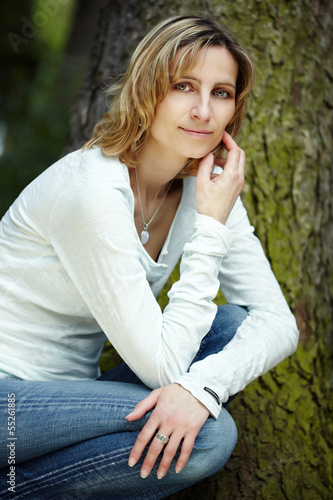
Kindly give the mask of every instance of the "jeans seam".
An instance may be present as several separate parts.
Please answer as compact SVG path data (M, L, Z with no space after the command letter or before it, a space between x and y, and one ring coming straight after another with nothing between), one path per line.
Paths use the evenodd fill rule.
M109 467L109 463L103 463L112 458L117 459L120 464L121 457L125 457L124 460L127 461L131 447L127 447L121 450L117 450L117 454L113 455L112 453L92 457L83 461L76 462L56 471L53 470L41 477L18 484L20 493L25 494L30 494L45 488L49 485L50 481L52 481L52 485L56 484L54 480L64 479L69 478L67 479L73 478L73 471L75 471L74 479L86 473L86 466L99 464L99 470ZM7 493L7 490L0 492L2 494ZM37 479L38 483L34 485L35 484ZM22 491L24 487L25 491Z

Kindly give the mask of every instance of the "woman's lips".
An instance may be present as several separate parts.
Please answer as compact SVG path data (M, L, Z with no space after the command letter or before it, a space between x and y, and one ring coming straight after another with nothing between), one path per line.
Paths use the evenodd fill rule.
M192 136L199 138L203 138L207 137L212 134L212 132L205 130L188 129L186 128L180 127L184 132Z

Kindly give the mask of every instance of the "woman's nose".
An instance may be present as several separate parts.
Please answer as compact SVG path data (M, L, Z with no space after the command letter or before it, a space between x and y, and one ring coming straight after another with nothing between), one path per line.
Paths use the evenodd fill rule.
M198 98L197 102L195 102L191 110L191 118L205 122L210 120L212 116L211 104L209 98L202 97Z

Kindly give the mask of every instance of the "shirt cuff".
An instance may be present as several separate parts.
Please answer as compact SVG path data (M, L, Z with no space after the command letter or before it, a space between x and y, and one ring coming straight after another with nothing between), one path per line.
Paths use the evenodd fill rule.
M206 391L204 387L198 387L198 383L194 384L190 373L185 373L174 382L180 385L187 390L207 408L212 416L216 419L219 417L222 407L222 403L218 404L216 398L210 393ZM229 396L225 395L227 396L223 399L227 400Z
M211 233L218 237L223 243L227 249L230 247L234 239L234 237L232 233L226 226L219 222L215 219L209 216L201 214L196 213L195 220L195 232L202 233Z

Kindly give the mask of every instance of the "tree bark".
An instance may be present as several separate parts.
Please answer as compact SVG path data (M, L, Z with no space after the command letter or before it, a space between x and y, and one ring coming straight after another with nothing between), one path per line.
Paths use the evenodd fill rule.
M91 134L93 126L107 108L103 90L115 76L124 71L130 54L137 43L150 28L163 18L184 13L201 14L215 18L227 26L247 49L257 65L257 83L249 104L246 121L239 142L247 155L246 180L243 196L249 215L286 297L296 316L301 334L299 346L296 354L246 388L229 407L239 429L239 441L229 462L223 471L189 489L172 496L173 500L265 499L312 500L333 498L331 365L332 349L332 286L333 280L332 153L333 63L331 54L333 45L333 4L328 0L246 0L181 0L121 0L108 2L100 14L95 48L90 67L72 122L69 149L80 147Z

